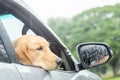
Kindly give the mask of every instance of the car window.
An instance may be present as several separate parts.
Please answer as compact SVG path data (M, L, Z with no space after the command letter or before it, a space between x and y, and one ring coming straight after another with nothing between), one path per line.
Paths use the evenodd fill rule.
M6 14L8 15L4 15L0 16L0 18L7 32L10 37L11 41L13 41L19 36L21 36L21 32L24 25L24 23L17 19L17 18L10 14Z
M25 23L24 23L13 15L11 14L3 14L5 15L0 15L0 20L4 26L4 27L6 30L9 36L12 43L15 43L13 42L17 40L15 39L17 39L21 36L23 35L22 31L25 26ZM0 61L8 62L9 60L8 59L8 55L7 57L6 53L3 43L2 45L2 40L0 40ZM26 34L30 34L35 35L35 33L30 29L29 29L24 33Z
M5 14L7 15L2 15L0 16L0 20L1 20L5 28L6 29L9 36L12 42L16 40L16 39L22 35L22 30L25 24L21 21L11 14ZM32 30L28 30L27 34L34 34L34 32Z
M6 51L2 40L0 36L0 62L9 62L9 59Z
M30 29L29 29L26 34L27 34L30 35L28 34L35 35L35 33Z

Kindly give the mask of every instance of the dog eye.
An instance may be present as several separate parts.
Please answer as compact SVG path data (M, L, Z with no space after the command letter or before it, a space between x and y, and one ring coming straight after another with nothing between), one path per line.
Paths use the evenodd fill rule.
M39 47L39 48L36 49L38 50L43 50L43 47Z

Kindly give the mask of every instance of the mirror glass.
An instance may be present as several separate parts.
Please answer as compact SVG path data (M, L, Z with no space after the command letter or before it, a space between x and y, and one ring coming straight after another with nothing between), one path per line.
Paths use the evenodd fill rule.
M109 48L105 45L101 44L87 44L83 45L82 46L80 45L78 49L80 58L82 62L83 67L87 68L90 67L96 66L107 62L110 58L111 57Z

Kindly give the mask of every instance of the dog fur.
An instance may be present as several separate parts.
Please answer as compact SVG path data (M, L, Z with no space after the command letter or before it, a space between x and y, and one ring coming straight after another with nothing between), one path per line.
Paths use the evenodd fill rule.
M27 64L41 67L46 70L52 70L57 69L59 65L56 63L56 60L61 60L61 58L60 58L53 53L50 49L49 46L49 42L42 37L41 36L31 35L24 35L22 36L15 41L14 46L16 53L18 57L21 62Z

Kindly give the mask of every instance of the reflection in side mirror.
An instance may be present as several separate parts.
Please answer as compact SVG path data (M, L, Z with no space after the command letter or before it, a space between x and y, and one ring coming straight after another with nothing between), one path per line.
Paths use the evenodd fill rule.
M81 60L82 66L85 68L90 68L98 65L103 64L109 61L112 56L112 52L110 48L107 44L101 43L83 43L85 44L80 44L78 47L79 56Z

